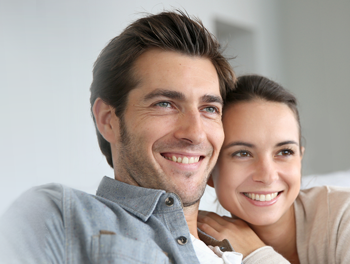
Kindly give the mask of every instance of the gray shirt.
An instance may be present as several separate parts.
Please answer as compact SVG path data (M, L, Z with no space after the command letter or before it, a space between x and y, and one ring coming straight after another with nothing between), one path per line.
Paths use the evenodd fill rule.
M192 244L188 227L183 213L181 201L176 194L163 191L143 188L129 185L104 176L95 196L57 184L50 184L33 188L22 195L0 219L0 263L75 263L166 263L199 263Z

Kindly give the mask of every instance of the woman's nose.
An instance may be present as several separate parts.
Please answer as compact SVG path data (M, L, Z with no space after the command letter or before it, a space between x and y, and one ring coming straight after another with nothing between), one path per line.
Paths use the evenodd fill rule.
M252 177L254 181L263 183L267 185L271 184L278 179L278 172L274 163L273 158L268 157L264 157L259 159L258 159L256 163L256 168L254 172Z

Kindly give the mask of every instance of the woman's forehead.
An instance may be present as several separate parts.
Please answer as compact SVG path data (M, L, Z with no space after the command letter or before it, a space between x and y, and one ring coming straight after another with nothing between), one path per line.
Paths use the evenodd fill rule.
M223 117L223 122L226 138L236 137L252 139L253 135L256 139L270 136L279 137L287 137L299 140L299 126L294 113L289 107L289 106L283 103L271 102L260 100L253 100L255 101L241 102L236 104L225 106L225 109Z

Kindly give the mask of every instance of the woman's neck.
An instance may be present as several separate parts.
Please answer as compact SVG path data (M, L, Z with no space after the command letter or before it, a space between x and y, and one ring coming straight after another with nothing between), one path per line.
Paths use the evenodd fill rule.
M296 239L296 224L293 204L288 211L275 223L268 226L256 226L250 225L251 227L264 243L272 247L285 258L293 264L300 264L297 252Z

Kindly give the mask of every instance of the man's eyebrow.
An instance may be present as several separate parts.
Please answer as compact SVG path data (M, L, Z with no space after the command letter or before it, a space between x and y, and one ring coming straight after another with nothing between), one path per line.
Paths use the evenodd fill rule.
M291 140L287 140L289 141L284 141L277 144L276 143L276 147L280 147L281 146L290 144L294 144L298 146L300 145L295 141Z
M158 97L162 96L165 97L172 99L180 100L184 100L185 99L185 95L183 93L176 91L169 90L163 89L155 89L155 90L147 94L144 98L145 101Z
M235 146L243 146L251 148L255 148L255 144L254 146L253 144L241 141L235 141L237 142L232 142L222 148L225 149Z
M220 96L212 95L205 95L201 97L201 102L208 103L218 103L222 105L223 105L223 100Z

